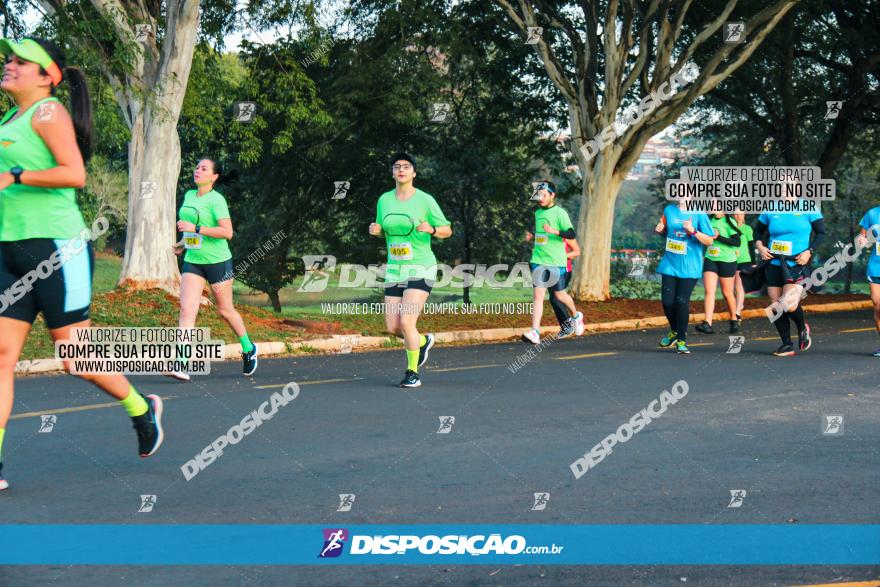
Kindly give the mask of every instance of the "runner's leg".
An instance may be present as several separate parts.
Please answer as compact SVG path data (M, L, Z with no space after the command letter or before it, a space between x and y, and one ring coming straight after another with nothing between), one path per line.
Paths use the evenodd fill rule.
M14 371L31 326L30 322L0 316L0 464L2 464L3 453L2 448L5 429L13 407L14 395ZM0 483L4 483L1 476Z
M745 293L740 271L738 269L734 279L735 311L736 317L741 316L744 306Z
M676 325L675 329L679 341L686 342L689 317L689 303L694 288L698 280L697 278L677 278L677 285L675 295L675 313Z
M403 334L407 357L408 370L418 372L419 349L422 344L421 337L417 328L417 321L430 292L410 287L404 290L402 301L402 310L400 314L400 328Z
M703 278L705 289L705 297L704 301L705 313L705 320L709 325L713 325L716 291L717 291L718 277L717 273L707 271L703 273Z
M676 278L673 276L661 274L661 303L671 331L675 333L676 323L676 311L675 307L676 287Z
M737 303L734 291L736 277L723 277L723 278L719 278L721 291L727 305L728 312L730 315L728 320L735 321L738 313L737 310Z

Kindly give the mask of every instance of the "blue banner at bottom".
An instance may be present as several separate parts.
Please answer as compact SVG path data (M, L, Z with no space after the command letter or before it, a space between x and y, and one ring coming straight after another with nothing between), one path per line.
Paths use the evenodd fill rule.
M0 525L0 564L180 565L475 564L658 565L880 565L880 525L374 525L141 525Z

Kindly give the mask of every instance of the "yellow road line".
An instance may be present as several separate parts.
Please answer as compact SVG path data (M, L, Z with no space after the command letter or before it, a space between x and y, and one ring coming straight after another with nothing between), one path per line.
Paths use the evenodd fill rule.
M839 333L848 333L867 332L871 332L876 330L876 328L872 327L868 327L870 328L862 328L852 329L840 330Z
M44 415L53 415L108 408L116 406L119 406L119 402L110 402L108 403L93 404L87 405L30 412L12 415L9 419L19 419L31 417L36 417ZM342 378L338 379L332 379L311 381L307 381L298 383L300 386L327 383L342 382L359 380L359 378ZM277 388L282 388L288 384L279 384L260 386L255 387L258 389ZM163 402L179 397L177 396L162 396Z
M867 581L863 582L834 583L815 584L795 586L796 587L880 587L880 581Z
M707 342L704 342L700 343L688 343L688 347L709 346L713 346L714 344L715 343Z
M750 339L746 340L761 341L777 340L780 338L777 336L772 336L770 337L758 337Z
M598 353L593 353L577 355L558 357L554 358L557 360L571 360L583 358L598 357L605 356L609 356L616 355L616 352L600 352Z
M345 382L361 380L361 378L337 378L335 379L318 380L312 381L296 382L299 386L330 383ZM256 386L255 389L261 389L282 388L289 384L287 383L282 383L278 384L275 384Z
M438 369L430 369L431 372L446 372L467 370L494 367L498 367L502 365L498 364L487 364L485 365L479 365L471 366L457 367Z
M41 411L27 412L10 416L10 419L18 419L30 417L35 417L45 415L53 415L99 409L118 406L120 405L118 401L105 403L63 408L53 409ZM163 402L178 396L162 396Z

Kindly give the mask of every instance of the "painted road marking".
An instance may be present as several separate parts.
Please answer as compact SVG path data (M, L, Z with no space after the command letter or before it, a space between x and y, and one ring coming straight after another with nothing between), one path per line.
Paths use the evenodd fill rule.
M832 583L816 584L794 586L797 587L880 587L880 581L867 581L865 582Z
M471 366L457 367L437 369L431 369L431 372L446 372L466 370L475 369L495 367L499 367L503 365L497 364L488 364L484 365L477 365Z
M331 379L310 381L296 382L300 386L307 385L331 383L343 382L358 381L364 378L337 378L335 379ZM258 386L255 386L255 389L262 389L283 388L290 383L282 383L280 384L274 384Z
M577 355L559 357L555 357L556 360L572 360L584 358L598 357L607 356L612 356L618 354L615 352L599 352L597 353L593 353Z
M715 343L707 342L704 342L700 343L688 343L688 347L709 346L713 346L714 344Z
M840 329L839 333L848 333L867 332L871 332L876 331L876 328L872 327L868 327L870 328L861 328L841 330Z
M17 419L47 415L68 413L120 406L119 401L113 402L72 407L47 410L30 412L12 415L9 419ZM162 396L163 402L177 397L179 396L168 396L163 398Z
M17 419L47 415L68 413L101 409L119 406L119 402L108 402L110 403L93 404L81 406L62 408L39 411L30 412L12 415L9 419ZM342 378L338 379L333 379L297 382L299 386L307 385L342 382L362 380L360 378ZM261 386L257 386L257 389L276 388L280 388L288 385L286 384L280 384ZM163 402L180 397L178 396L162 396Z

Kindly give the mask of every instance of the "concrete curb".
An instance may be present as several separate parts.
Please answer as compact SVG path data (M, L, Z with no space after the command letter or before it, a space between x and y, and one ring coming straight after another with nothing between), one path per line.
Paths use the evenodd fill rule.
M381 348L388 343L388 337L351 335L334 335L329 338L310 340L296 343L272 342L257 342L260 357L287 353L300 354L318 351L340 353L344 354L357 350ZM441 343L486 342L513 339L519 339L526 327L439 332L435 334L436 341ZM665 326L667 322L664 315L644 318L585 324L585 333L592 333ZM63 371L62 361L54 359L19 360L15 370L15 374L36 374ZM808 304L803 306L805 310L815 313L870 309L873 305L870 300L856 302L840 302L824 304ZM224 356L227 360L238 357L241 352L241 344L229 344L224 346ZM763 318L767 316L763 309L743 310L742 318ZM558 331L558 326L545 326L540 329L541 334L550 334ZM690 321L696 323L702 321L706 314L691 314ZM727 312L715 314L719 321L728 320Z

